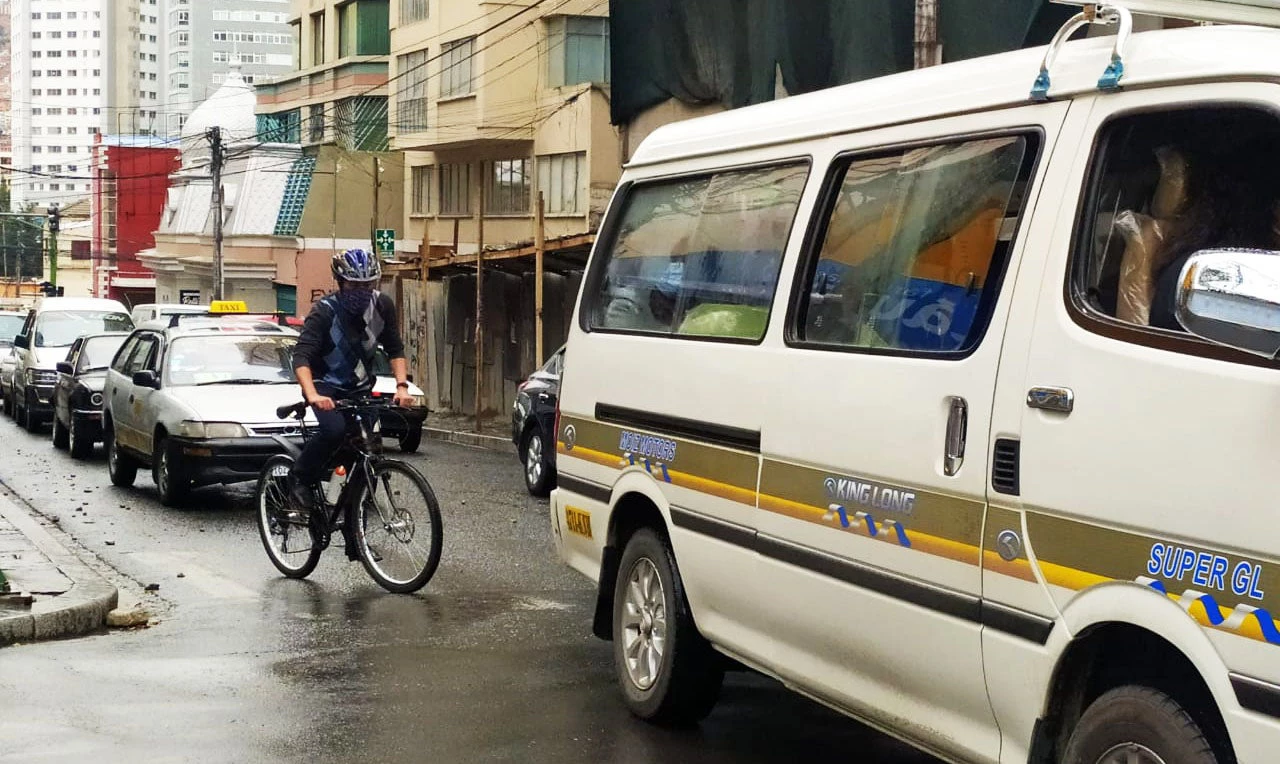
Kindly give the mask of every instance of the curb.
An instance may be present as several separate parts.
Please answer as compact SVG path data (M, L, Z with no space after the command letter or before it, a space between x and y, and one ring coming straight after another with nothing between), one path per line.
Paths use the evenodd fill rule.
M423 432L428 439L508 453L514 452L514 446L509 439L502 437L424 427Z
M0 617L0 646L15 643L75 636L103 629L107 613L118 605L118 590L86 565L51 535L34 519L6 496L0 493L0 515L17 529L33 546L53 563L73 584L70 590L58 596L36 600L29 612Z

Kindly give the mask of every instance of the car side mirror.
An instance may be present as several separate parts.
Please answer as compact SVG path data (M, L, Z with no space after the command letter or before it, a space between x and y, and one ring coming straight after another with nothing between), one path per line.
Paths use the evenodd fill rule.
M155 371L151 370L142 370L134 373L132 379L133 384L136 386L154 389L160 389L160 383L159 378Z
M1280 252L1260 250L1221 250L1197 251L1185 264L1180 276L1176 299L1176 316L1184 328L1195 336L1274 360L1280 352Z
M60 373L70 375L74 375L74 369L70 363L66 361L56 363L56 370Z
M14 340L14 345L19 348L26 349L30 347L30 341L28 335L17 335Z

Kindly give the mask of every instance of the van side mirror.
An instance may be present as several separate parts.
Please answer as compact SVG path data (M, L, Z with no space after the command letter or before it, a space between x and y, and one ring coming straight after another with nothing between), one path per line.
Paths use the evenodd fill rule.
M132 381L135 386L144 387L154 389L160 389L160 382L158 376L154 370L141 370L133 373Z
M1280 252L1260 250L1201 250L1189 258L1181 273L1176 298L1176 316L1184 328L1195 336L1274 360L1280 352Z
M19 334L14 339L14 346L22 349L26 349L30 347L30 341L28 336Z
M66 361L61 361L56 364L56 370L60 373L70 375L74 375L74 370L71 364Z

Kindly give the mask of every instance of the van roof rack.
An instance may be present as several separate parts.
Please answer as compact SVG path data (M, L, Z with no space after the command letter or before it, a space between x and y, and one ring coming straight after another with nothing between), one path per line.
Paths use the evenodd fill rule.
M1120 6L1135 14L1213 23L1244 24L1271 27L1280 27L1280 0L1119 0L1107 3L1098 3L1085 0L1052 0L1056 3L1080 7L1097 5Z

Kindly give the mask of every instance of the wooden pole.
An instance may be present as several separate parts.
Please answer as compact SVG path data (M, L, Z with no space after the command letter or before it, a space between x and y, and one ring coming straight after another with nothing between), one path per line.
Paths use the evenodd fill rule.
M545 243L545 200L543 194L540 190L537 195L535 228L535 342L537 366L541 367L545 362L544 347L543 311L544 307L544 265Z
M419 268L419 284L418 299L420 303L419 337L418 354L418 373L421 379L416 382L426 393L428 389L427 384L430 378L428 371L429 312L430 308L428 301L428 283L429 259L431 251L430 238L430 220L424 218L422 240L419 252L420 257Z
M476 366L475 391L475 432L481 432L481 415L483 410L484 376L483 334L484 316L483 283L484 221L484 163L480 162L481 172L478 176L477 239L476 268L475 346Z

